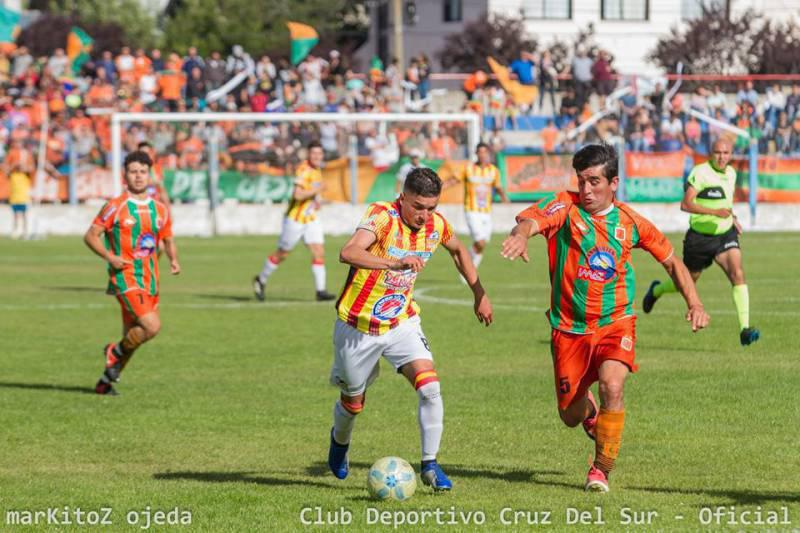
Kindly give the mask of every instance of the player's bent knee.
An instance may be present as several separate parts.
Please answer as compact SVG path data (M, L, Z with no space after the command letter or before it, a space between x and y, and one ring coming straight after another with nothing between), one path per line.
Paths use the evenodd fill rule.
M441 398L441 390L438 375L435 369L430 369L417 372L414 377L414 386L421 401L435 401Z
M571 428L575 427L582 422L582 418L579 413L576 412L574 407L572 405L566 409L558 408L559 415L563 423L567 426Z

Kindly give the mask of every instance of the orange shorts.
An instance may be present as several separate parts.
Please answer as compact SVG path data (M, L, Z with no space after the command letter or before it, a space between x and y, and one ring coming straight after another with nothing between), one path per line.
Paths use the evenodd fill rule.
M123 323L127 326L134 324L138 318L150 313L158 311L159 299L159 295L151 295L145 291L141 290L131 290L124 293L116 295L117 299L121 306Z
M577 398L583 397L591 385L598 380L600 365L607 360L616 360L626 365L632 373L639 369L635 362L635 318L630 317L600 328L591 334L575 334L553 329L551 336L551 352L553 357L555 381L559 409L565 409Z

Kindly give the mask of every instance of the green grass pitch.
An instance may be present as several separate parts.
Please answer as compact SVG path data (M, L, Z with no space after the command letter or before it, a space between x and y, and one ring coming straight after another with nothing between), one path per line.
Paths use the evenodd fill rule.
M763 331L760 343L741 348L729 285L718 267L708 270L698 288L712 319L710 329L693 335L685 322L683 301L676 295L659 301L653 314L638 317L637 360L641 367L626 386L627 419L621 453L609 495L586 494L581 490L593 445L580 430L563 427L556 413L547 324L543 316L549 292L543 239L531 241L532 264L504 261L499 255L500 234L491 244L479 273L495 306L495 324L485 330L472 315L470 291L460 283L446 251L440 249L417 282L423 322L441 377L446 416L440 460L455 484L451 494L435 495L421 485L413 499L399 505L369 501L364 483L369 463L385 455L400 455L418 468L419 452L415 393L386 363L356 424L351 453L351 476L340 482L327 473L326 460L332 406L338 392L328 385L335 315L332 305L314 303L308 252L300 246L270 280L264 305L253 301L249 284L276 238L178 239L183 274L175 278L162 273L162 333L137 353L119 383L120 397L98 397L90 392L102 368L101 346L119 338L120 322L117 302L104 294L104 265L75 237L32 242L0 241L0 347L0 443L0 530L84 530L76 525L14 526L14 512L66 509L74 521L77 507L89 512L109 508L114 530L140 530L158 510L191 513L191 531L290 531L304 528L301 518L345 521L352 530L393 529L373 522L378 511L385 520L422 520L425 510L444 513L410 529L519 530L538 518L543 529L574 530L575 508L596 523L600 507L604 523L593 527L612 530L791 529L800 527L800 454L798 450L800 351L798 274L800 234L746 234L742 238L753 324ZM649 256L637 251L637 309L650 280L665 274ZM339 291L347 269L335 259L344 239L330 238L327 244L329 289ZM747 526L758 514L792 523ZM650 520L649 525L624 524L625 517ZM343 529L344 524L309 528ZM679 250L681 236L670 236Z

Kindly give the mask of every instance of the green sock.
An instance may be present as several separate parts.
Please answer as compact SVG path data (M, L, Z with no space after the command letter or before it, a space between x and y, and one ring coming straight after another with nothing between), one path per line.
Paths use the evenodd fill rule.
M654 287L653 291L654 297L658 298L667 293L673 293L678 292L671 278L666 281L660 283Z
M733 298L737 313L740 327L740 331L745 328L749 327L749 297L748 288L746 284L738 285L732 287Z

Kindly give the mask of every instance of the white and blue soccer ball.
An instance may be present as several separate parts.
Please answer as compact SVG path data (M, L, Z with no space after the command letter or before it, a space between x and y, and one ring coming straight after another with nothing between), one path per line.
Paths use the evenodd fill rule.
M416 489L417 482L416 473L411 465L403 459L398 457L385 457L376 461L369 470L367 481L367 488L372 497L381 500L393 499L399 501L403 501L412 497Z

